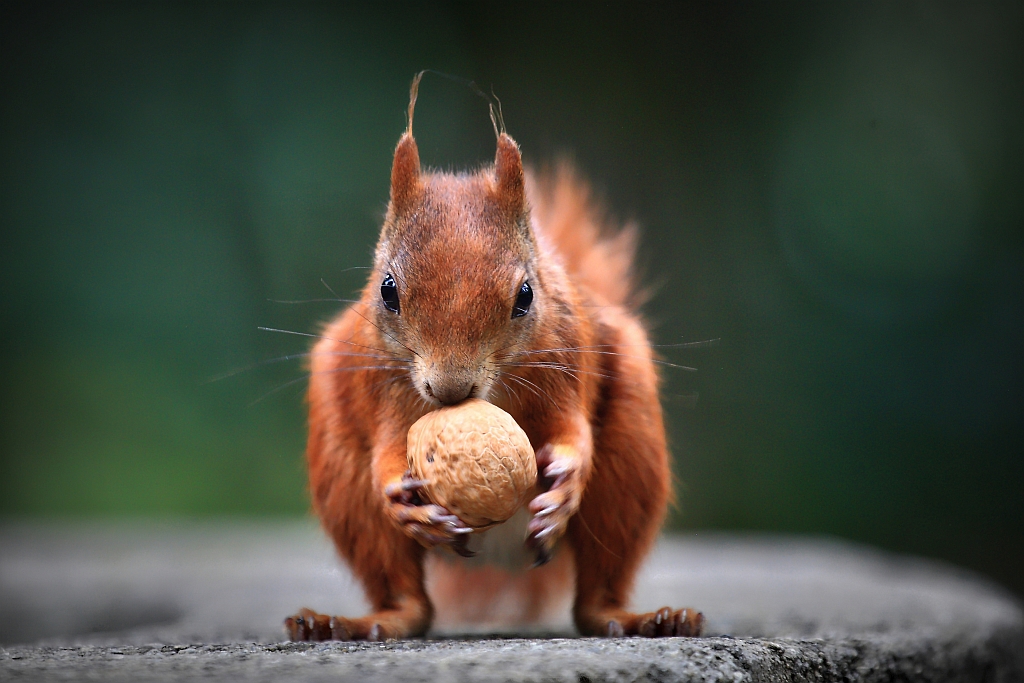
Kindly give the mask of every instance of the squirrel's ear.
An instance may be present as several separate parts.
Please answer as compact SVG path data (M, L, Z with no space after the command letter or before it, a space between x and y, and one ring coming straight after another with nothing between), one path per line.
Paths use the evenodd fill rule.
M417 145L411 133L407 131L401 138L395 151L391 177L391 203L396 211L406 208L415 196L419 188L420 164Z
M500 201L516 214L523 211L525 207L525 181L522 160L519 148L516 142L504 132L498 136L495 164L496 188Z

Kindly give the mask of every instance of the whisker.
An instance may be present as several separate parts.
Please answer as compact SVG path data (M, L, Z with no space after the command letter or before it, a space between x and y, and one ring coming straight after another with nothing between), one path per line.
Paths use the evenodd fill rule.
M212 377L206 380L203 384L206 384L220 381L250 370L266 365L301 358L308 357L310 352L292 354L260 361L242 367L236 368Z
M505 373L509 380L514 380L522 386L528 389L540 398L543 398L534 388L526 384L517 376Z
M711 348L717 346L722 339L718 338L713 339L673 344L622 344L618 343L610 344L601 344L543 349L532 349L525 351L532 353L537 352L559 350L583 350L609 348L636 347L649 348Z
M379 326L357 310L355 309L350 309L379 331L391 339L397 344L405 349L415 356L419 357L419 354Z
M208 379L205 383L213 383L259 367L275 363L316 356L337 356L369 358L407 364L409 361L395 357L372 354L341 352L301 352L263 360L238 368L234 369Z
M295 335L310 338L327 340L377 351L382 353L394 355L389 350L367 345L361 344L347 340L342 340L324 335L287 330L260 326L256 328L263 331Z
M663 397L667 399L678 401L684 408L691 409L696 408L699 398L699 391L686 394L664 394Z
M700 349L707 348L713 348L719 345L721 338L714 338L712 339L690 342L671 344L654 344L653 347L658 348L696 348Z
M611 380L618 379L620 376L585 370L580 368L557 363L533 362L522 363L512 362L503 362L502 365L506 367L519 367L549 369L554 369L559 370L571 376L578 381L582 382L575 373L589 375Z
M350 309L380 332L388 337L414 355L418 357L419 355L414 351L368 318L357 310L355 309ZM337 293L321 278L321 283L333 294L337 297Z
M368 391L374 391L378 389L401 381L408 378L402 375L387 377L376 382L368 388Z
M320 278L320 281L327 290L333 295L338 298L340 298L338 294L327 284L324 278Z
M332 298L313 298L315 299L295 300L287 300L267 299L268 302L280 304L302 304L322 302L360 303L366 303L356 299Z
M249 404L250 407L264 400L270 396L286 388L295 384L309 379L315 375L326 375L341 372L363 370L405 370L401 367L385 366L356 366L352 367L334 368L328 370L306 373L299 377L288 381L276 387L258 398Z
M331 351L327 352L311 352L307 355L314 356L343 357L361 357L378 359L411 364L411 360L392 355L365 354L336 351Z
M578 381L581 381L575 373L580 372L588 374L595 374L575 368L555 363L534 362L528 363L516 363L502 363L503 367L518 367L529 368L552 369L560 370Z
M351 310L361 317L361 318L397 344L403 347L413 355L419 357L415 351L404 344L392 335L365 316L353 307ZM283 330L273 328L259 327L258 329L268 331L292 334L313 338L326 339L342 343L349 343L358 346L364 346L345 340L339 340L320 335ZM322 277L320 280L324 287L339 300L343 300L338 295ZM385 353L389 353L386 349L382 349L375 347L366 347Z
M545 391L533 382L520 376L509 373L505 373L507 378L515 380L534 391L539 397L547 398L557 410L561 411L561 408L557 402Z
M349 366L318 371L312 374L329 374L339 372L366 370L404 370L407 368L400 366L374 365L369 365L367 366Z
M248 407L252 407L273 395L290 386L306 380L310 377L310 373L306 373L299 377L284 383L267 392L248 404Z
M510 401L514 399L519 405L521 411L525 409L521 399L511 388L507 383L499 377L494 378L500 384Z
M529 349L523 353L536 353L550 351L577 350L630 347L655 348L712 348L720 344L721 338L713 338L713 339L691 342L668 344L603 344L543 349Z
M648 360L656 364L692 372L696 372L697 368L682 365L659 359L620 353L611 351L607 351L593 350L589 347L567 347L563 348L558 348L534 350L529 350L518 352L511 357L531 355L542 353L591 353L599 355L605 355L644 360ZM616 348L617 345L599 345L602 347L607 347ZM633 346L644 346L642 345L630 345Z
M488 379L490 382L499 384L505 395L510 402L514 399L519 403L520 409L525 409L518 395L513 392L506 382L501 379L502 372L499 368L494 370L488 370Z
M605 550L614 557L621 560L622 558L601 541L601 540L590 528L586 521L584 515L577 515L585 528L594 540Z
M586 370L581 366L577 364L555 361L502 361L503 365L518 367L552 367L563 368L588 374L597 374L592 371Z

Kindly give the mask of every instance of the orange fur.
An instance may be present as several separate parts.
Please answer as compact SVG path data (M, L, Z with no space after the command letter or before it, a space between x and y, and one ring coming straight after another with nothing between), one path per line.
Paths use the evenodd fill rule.
M494 166L473 174L423 173L410 127L396 148L389 205L370 278L360 300L327 325L312 354L307 458L313 506L327 532L362 584L374 612L361 618L330 617L305 610L286 621L292 639L378 639L423 635L433 623L435 603L461 602L461 615L485 619L504 582L522 597L521 618L534 618L575 583L573 618L581 634L697 635L703 617L694 611L665 609L641 616L625 610L635 571L655 540L670 497L670 472L652 351L637 314L628 307L634 293L632 270L635 229L609 230L592 207L587 189L567 167L539 182L525 175L517 143L501 133ZM538 453L541 492L530 504L529 546L541 561L556 557L550 565L526 575L429 559L425 548L436 545L464 546L447 512L422 503L406 475L406 430L425 412L469 395L484 397L514 415ZM533 289L533 300L526 315L513 314L524 281ZM385 306L381 284L390 276L397 292L398 312ZM428 583L424 569L436 572Z
M634 223L618 226L609 224L592 199L591 190L568 161L563 160L553 170L549 169L537 176L527 178L535 230L549 239L563 260L566 269L575 279L576 284L602 303L636 308L642 297L636 286L634 268L638 231Z

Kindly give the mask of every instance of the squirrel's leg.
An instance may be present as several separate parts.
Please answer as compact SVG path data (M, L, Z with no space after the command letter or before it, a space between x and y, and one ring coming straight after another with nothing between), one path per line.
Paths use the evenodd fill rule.
M422 504L416 495L417 484L406 475L405 445L395 438L389 449L387 440L376 450L370 468L360 464L355 458L338 458L333 465L346 471L323 477L311 469L311 489L324 527L364 588L374 612L361 618L334 617L304 610L285 620L286 631L292 640L379 640L420 636L427 632L434 612L425 590L423 569L425 546L448 542L458 551L465 536L462 522L442 508Z
M584 635L613 636L633 635L654 636L700 636L704 616L696 610L663 608L655 612L638 614L625 610L636 572L656 539L670 496L671 473L659 414L654 414L649 422L613 399L603 418L601 431L594 448L594 463L578 512L570 521L567 537L576 557L577 591L573 614L577 629Z
M368 615L358 618L324 615L305 609L285 620L285 627L290 640L380 640L422 636L429 628L434 612L424 588L423 564L425 551L419 544L394 527L385 519L367 519L365 514L360 523L365 542L339 544L339 537L345 534L345 528L329 529L353 572L363 585L373 611Z
M425 591L423 566L425 549L393 523L378 501L372 499L364 489L361 496L356 489L332 499L338 505L329 511L321 507L325 530L329 533L354 574L362 584L373 612L365 616L353 618L320 614L304 609L285 620L285 627L290 640L381 640L423 636L431 624L433 609Z

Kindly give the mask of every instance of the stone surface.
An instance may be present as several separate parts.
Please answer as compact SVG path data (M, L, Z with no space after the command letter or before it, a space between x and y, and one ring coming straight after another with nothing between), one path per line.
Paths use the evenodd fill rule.
M1024 619L1019 603L978 577L948 566L827 539L703 534L663 538L639 579L634 603L640 610L668 604L697 606L706 612L710 637L700 639L612 640L572 638L567 615L542 637L433 634L431 639L379 644L282 642L281 618L303 605L339 614L357 614L366 610L359 589L312 522L213 522L9 523L0 527L0 680L308 680L663 681L1009 681L1024 680Z

